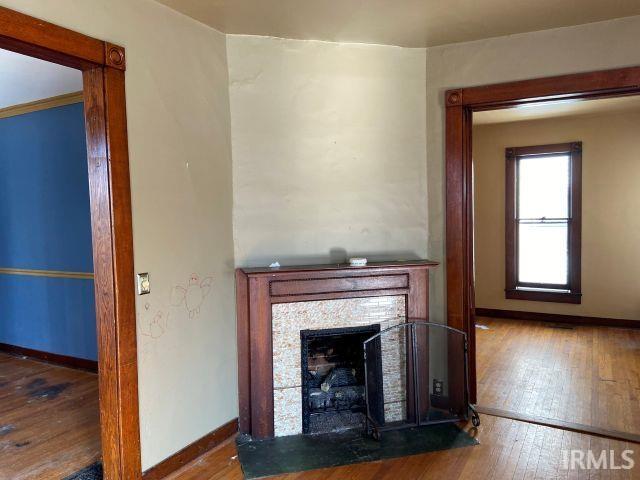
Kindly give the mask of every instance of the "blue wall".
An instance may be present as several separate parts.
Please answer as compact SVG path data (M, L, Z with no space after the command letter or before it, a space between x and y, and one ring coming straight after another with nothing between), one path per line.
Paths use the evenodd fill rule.
M0 119L0 268L93 272L87 165L83 105L79 103L7 118ZM89 359L97 359L94 292L92 280L9 275L0 273L0 342L48 352Z

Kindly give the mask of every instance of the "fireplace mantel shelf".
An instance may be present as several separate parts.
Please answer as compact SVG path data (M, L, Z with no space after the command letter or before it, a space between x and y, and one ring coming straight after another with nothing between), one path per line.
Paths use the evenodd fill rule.
M294 272L307 272L334 271L338 270L353 271L377 269L385 269L397 267L404 268L414 267L417 268L433 267L440 264L434 261L423 259L417 260L410 260L379 262L370 262L364 266L352 266L343 263L331 264L301 265L303 266L285 266L272 268L268 267L262 267L240 268L241 271L248 275L272 274L277 276L279 273Z
M274 436L272 313L272 304L401 295L406 297L406 317L428 320L429 269L436 267L439 263L427 260L377 262L361 267L352 267L347 264L334 264L271 268L240 268L236 270L237 325L239 390L239 420L241 432L250 434L255 438L269 438Z

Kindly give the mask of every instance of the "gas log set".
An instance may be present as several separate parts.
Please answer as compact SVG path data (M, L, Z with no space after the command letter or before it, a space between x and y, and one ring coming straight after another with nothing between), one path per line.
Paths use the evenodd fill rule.
M301 330L303 413L303 433L322 433L364 426L365 417L365 391L363 349L363 342L379 331L379 324L363 327L321 330Z

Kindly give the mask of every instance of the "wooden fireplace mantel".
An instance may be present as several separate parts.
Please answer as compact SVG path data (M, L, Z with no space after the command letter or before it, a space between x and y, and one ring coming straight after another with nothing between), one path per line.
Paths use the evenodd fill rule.
M370 263L363 268L340 264L271 268L240 268L236 270L237 327L239 394L239 432L249 434L256 439L274 437L273 372L272 322L272 304L324 300L399 295L406 296L407 318L420 318L428 321L429 269L438 266L437 262L426 260Z

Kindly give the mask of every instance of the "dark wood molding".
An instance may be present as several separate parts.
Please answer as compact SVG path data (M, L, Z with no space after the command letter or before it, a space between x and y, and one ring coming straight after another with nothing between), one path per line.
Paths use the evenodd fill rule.
M347 264L339 263L290 266L283 266L275 268L265 267L252 267L238 268L237 270L241 271L248 275L294 273L295 275L291 278L297 278L306 272L310 273L308 278L327 278L332 275L330 273L326 274L319 272L339 272L350 271L355 277L358 271L367 274L394 271L400 271L406 268L415 267L434 267L439 265L439 262L419 259L420 260L408 260L369 262L364 266L351 266Z
M475 308L475 316L478 317L525 320L558 323L567 323L581 325L601 326L625 328L640 328L640 320L621 319L611 318L545 313L496 309L480 308Z
M0 343L0 351L11 355L28 357L28 358L69 368L88 371L94 373L98 372L98 361L85 359L38 350L12 345L5 343Z
M100 65L105 65L104 48L104 42L73 31L14 11L4 7L0 7L0 45L4 48L23 54L39 58L82 70Z
M517 180L516 149L510 147L505 149L505 210L504 208L505 222L505 294L509 295L508 291L515 291L518 276L517 253L518 239L517 227L515 219L517 215Z
M462 89L458 89L456 90L451 90L447 92L446 101L447 106L451 106L458 105L462 103Z
M105 480L136 480L141 478L140 446L136 338L133 274L133 251L124 77L125 53L123 48L5 8L0 6L0 47L25 55L82 70L91 216L98 344L98 356L102 457Z
M475 332L472 315L474 302L473 269L473 238L472 157L472 116L474 111L502 108L561 99L583 100L635 94L640 93L640 66L592 72L466 88L455 88L444 93L444 102L446 110L445 136L446 234L446 299L448 324L467 332L469 340L469 386L471 403L476 403Z
M508 299L545 302L558 303L581 304L582 293L558 291L559 292L538 290L532 289L528 290L524 289L505 289L505 298Z
M581 142L571 142L567 143L538 145L515 147L509 147L505 149L507 157L515 157L536 155L565 154L575 151L581 151Z
M472 124L471 113L462 107L463 97L461 91L459 104L449 104L450 100L447 94L446 123L445 189L446 201L446 288L447 322L449 326L465 331L468 337L469 359L469 394L471 403L476 403L475 330L472 326L472 318L470 314L474 302L473 289L473 227L471 139L472 133Z
M125 72L120 69L106 67L102 69L104 81L106 141L109 177L110 223L112 230L109 236L112 250L111 259L111 270L113 277L114 321L106 329L110 335L115 335L116 356L115 361L117 383L112 383L111 388L119 387L112 393L117 408L105 414L113 417L115 413L119 428L118 441L111 441L119 444L121 455L120 465L123 479L135 479L141 476L141 460L138 383L137 344L135 300L132 219L125 91Z
M584 434L596 436L604 438L626 442L640 443L640 435L614 430L605 429L588 425L565 421L551 418L525 414L489 407L479 405L475 408L482 414L505 418L559 429Z
M123 47L106 42L105 43L105 61L106 65L115 68L119 70L125 70L126 66L125 51Z
M360 298L372 296L402 295L406 297L407 318L428 319L429 269L439 264L429 261L371 263L365 267L351 267L347 265L324 265L295 267L244 269L236 269L237 334L238 352L240 432L248 434L257 439L274 437L272 318L272 304L347 298ZM449 374L456 375L455 367Z
M309 278L289 280L274 280L269 283L269 293L271 297L281 297L286 300L301 296L305 297L319 294L323 295L334 294L341 295L345 292L350 292L354 291L361 292L392 290L403 290L409 287L409 274L384 274L386 275L357 276L353 277L335 276L318 279Z
M239 430L246 433L251 431L251 351L249 315L249 284L247 275L241 269L237 269L235 274L236 284L235 292L236 298L238 366L239 424Z
M471 87L449 91L462 91L462 103L466 106L473 106L475 110L502 108L530 103L535 103L553 100L568 99L582 100L592 98L598 98L631 94L636 94L640 88L640 66L622 68L540 78L527 80Z
M570 190L571 202L569 206L570 210L571 220L569 227L569 237L568 241L569 255L569 288L570 292L573 296L574 303L581 303L582 281L581 283L582 261L582 141L571 142L567 147L570 149ZM566 295L562 298L568 298Z
M216 447L237 433L238 429L238 419L233 419L224 425L202 437L143 473L143 480L158 480L164 478L200 456Z

